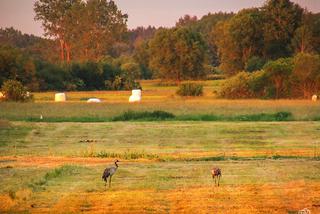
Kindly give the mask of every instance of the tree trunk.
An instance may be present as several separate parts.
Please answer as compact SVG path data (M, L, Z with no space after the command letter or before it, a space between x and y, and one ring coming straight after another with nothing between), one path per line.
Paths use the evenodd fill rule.
M71 49L69 45L65 42L65 45L67 57L67 63L70 63L71 59Z
M60 40L60 57L61 61L64 61L65 60L64 53L64 42L61 38Z

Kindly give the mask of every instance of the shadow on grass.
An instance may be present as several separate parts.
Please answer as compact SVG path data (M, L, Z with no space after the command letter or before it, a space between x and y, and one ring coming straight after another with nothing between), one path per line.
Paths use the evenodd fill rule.
M177 116L169 112L161 111L155 111L151 112L145 111L128 111L116 116L111 118L99 117L67 117L57 118L58 117L41 118L43 119L31 117L25 119L25 121L32 122L84 122L82 123L89 122L87 123L96 122L103 122L136 121L144 122L153 121L230 121L228 122L237 121L274 121L294 121L294 118L291 112L280 112L267 114L267 113L256 114L236 115L232 116L220 115L207 114L191 115L179 115Z

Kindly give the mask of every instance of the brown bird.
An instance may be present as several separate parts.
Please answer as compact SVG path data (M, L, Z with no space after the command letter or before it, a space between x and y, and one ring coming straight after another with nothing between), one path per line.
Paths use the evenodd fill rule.
M216 182L217 183L219 187L220 177L222 176L221 171L221 169L219 168L213 167L215 168L212 168L211 172L213 180L214 180L216 186ZM218 181L218 182L215 181L219 180Z

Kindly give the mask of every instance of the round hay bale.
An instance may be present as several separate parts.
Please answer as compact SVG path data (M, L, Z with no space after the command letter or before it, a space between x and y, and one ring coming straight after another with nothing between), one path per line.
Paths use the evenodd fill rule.
M318 96L317 95L313 95L312 97L312 101L315 102L318 100Z
M140 96L141 98L141 90L139 89L134 89L136 90L132 90L132 95L135 96Z
M55 102L65 102L66 100L66 94L64 93L56 93L55 96Z
M87 100L87 103L101 103L101 100L97 98L91 98Z
M141 102L141 90L139 89L135 89L137 90L132 90L132 94L129 98L129 102L132 103L137 102Z
M5 97L5 96L1 91L0 93L0 99L4 99Z
M129 99L129 101L130 103L139 102L141 101L141 96L137 96L131 95Z

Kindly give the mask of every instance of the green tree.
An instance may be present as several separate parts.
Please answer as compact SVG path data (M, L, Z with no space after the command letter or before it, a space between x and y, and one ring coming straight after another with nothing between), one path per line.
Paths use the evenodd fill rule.
M176 27L186 27L192 25L194 25L198 20L197 16L191 16L187 14L188 15L186 15L183 17L179 18L178 22L176 22Z
M245 65L245 69L246 71L251 72L257 71L262 69L265 63L265 60L257 56L254 56L252 57L247 61Z
M296 54L297 53L310 53L319 52L320 50L319 45L320 47L320 14L314 14L307 11L306 10L304 14L303 15L302 25L296 30L294 36L292 40L292 46Z
M3 92L5 99L5 100L10 101L16 101L14 102L21 101L27 101L32 100L32 95L30 95L27 91L27 90L22 84L22 83L16 80L8 80L4 82L1 88L2 93Z
M222 71L228 76L231 76L235 74L243 69L244 65L242 61L242 52L240 48L232 37L230 33L230 22L226 21L225 22L221 22L216 25L213 32L212 37L218 49L219 56L220 60L220 64L219 66Z
M320 87L320 55L302 54L303 53L296 55L294 58L293 79L295 92L296 92L296 96L302 96L305 98L310 98L313 94L317 94L318 91L319 93Z
M21 51L21 50L7 46L3 47L0 46L0 85L2 85L5 80L11 79L21 81L24 85L28 87L28 89L33 91L38 90L38 82L36 76L36 69L33 60Z
M237 15L230 19L230 25L229 32L233 40L241 52L241 56L242 64L244 64L253 56L261 56L263 47L263 37L260 35L263 35L263 18L262 14L259 9L255 8L250 9L245 9L240 11Z
M299 5L294 3L289 0L268 0L262 9L264 13L265 22L264 29L264 38L265 44L264 53L267 58L276 59L276 58L289 56L291 53L291 40L296 30L301 24L303 9Z
M278 99L282 97L285 97L289 92L289 86L288 88L289 78L293 69L293 63L291 58L281 58L279 59L274 61L270 61L264 66L264 70L265 70L270 80L273 84L275 88L275 98Z
M150 57L149 50L149 42L147 41L142 41L138 44L137 44L133 53L133 57L136 62L140 65L141 73L141 77L144 79L149 79L152 77L153 73L153 72L149 66Z
M156 73L159 78L166 80L174 80L180 82L181 80L192 79L199 79L204 77L206 72L205 70L206 56L206 44L201 35L198 33L187 28L176 28L172 29L162 29L157 32L155 36L150 42L150 66Z

